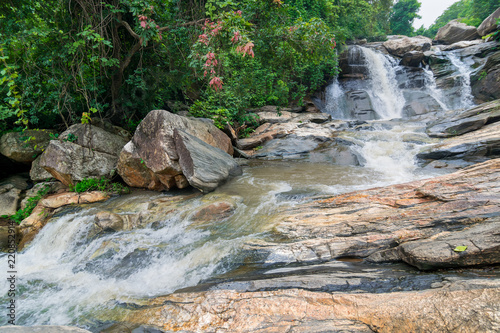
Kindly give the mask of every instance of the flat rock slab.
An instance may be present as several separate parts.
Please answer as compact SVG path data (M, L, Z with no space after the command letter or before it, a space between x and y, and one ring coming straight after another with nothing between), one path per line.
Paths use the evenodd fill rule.
M268 264L287 263L301 263L325 261L341 257L369 257L376 261L395 261L403 259L394 250L399 246L411 241L425 240L443 232L464 232L461 239L474 237L468 236L469 228L481 225L488 226L500 215L500 159L495 159L446 175L426 180L326 197L302 204L280 214L276 219L275 231L279 238L289 240L281 243L255 242L246 246L257 262ZM500 263L499 252L486 250L484 259L478 256L476 261L466 263L472 265L479 264ZM464 265L463 255L452 256L444 261L442 267L459 267ZM495 249L498 236L493 236L491 248ZM440 267L437 261L433 267Z
M454 111L451 115L447 114L428 126L427 130L427 134L431 137L445 138L462 135L466 133L474 131L483 127L484 125L495 122L500 120L500 100L496 100L491 102L485 103L471 109L461 112Z
M90 331L83 329L75 327L65 326L26 326L27 327L21 326L0 326L0 332L5 333L90 333Z
M418 158L424 160L458 159L474 159L479 157L500 156L500 121L486 126L485 126L476 131L470 132L460 136L444 139L442 143L426 148L416 156Z
M495 332L500 326L498 314L500 310L500 288L497 282L491 280L491 284L465 291L459 282L445 289L433 289L415 292L396 292L381 294L360 293L356 294L334 293L318 291L309 291L295 288L270 291L244 292L232 290L218 290L195 293L177 293L169 296L156 298L138 310L130 312L126 320L133 323L151 325L167 331L198 332L437 332L455 332L457 328L461 332Z

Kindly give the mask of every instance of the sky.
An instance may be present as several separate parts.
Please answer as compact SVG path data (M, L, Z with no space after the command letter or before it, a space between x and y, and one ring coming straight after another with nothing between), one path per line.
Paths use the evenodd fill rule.
M415 19L413 25L417 30L422 24L427 29L449 6L458 1L459 0L418 0L421 4L420 10L418 13L423 19Z

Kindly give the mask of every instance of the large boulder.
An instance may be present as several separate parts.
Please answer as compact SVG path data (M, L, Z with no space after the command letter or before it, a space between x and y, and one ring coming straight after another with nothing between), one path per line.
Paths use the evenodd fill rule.
M187 179L191 177L192 185L204 191L213 190L213 184L220 184L222 180L214 182L210 181L211 185L201 184L199 178L201 170L197 168L203 165L208 166L205 161L201 162L196 158L202 158L192 151L186 152L181 138L177 143L174 137L174 131L181 131L200 140L214 149L212 150L204 145L196 145L202 150L220 158L224 158L226 165L230 164L228 160L233 153L232 143L229 137L207 120L188 118L176 115L164 110L154 110L147 115L138 127L132 139L121 152L117 171L128 185L134 187L147 188L153 190L167 190L175 188L185 188L191 184ZM192 174L188 164L189 157L185 159L184 170L180 162L180 155L194 157L196 169ZM224 170L221 174L233 175L232 171ZM189 176L185 175L184 171L188 172ZM196 140L188 140L192 142Z
M50 134L56 133L54 131L41 129L43 130L26 130L22 132L10 132L3 135L0 139L0 153L14 161L24 163L31 163L38 155L42 153L49 143L51 139Z
M471 86L474 97L480 102L486 102L493 99L500 99L500 52L497 52L489 56L484 66L474 73L471 77Z
M424 59L425 58L424 53L425 52L419 51L411 51L404 54L402 59L400 63L400 65L412 67L419 67Z
M497 19L500 18L500 8L499 8L494 12L481 23L477 29L478 34L481 36L485 36L497 30L498 28Z
M406 37L399 39L389 40L383 43L383 45L387 50L391 54L399 57L403 57L406 54L411 51L419 51L424 52L430 50L433 41L429 38L421 36L417 36L415 37Z
M462 23L457 20L452 20L438 31L436 35L435 40L440 43L449 44L453 44L462 41L467 41L477 39L481 38L480 37L475 27L466 25L465 23Z
M75 182L88 178L111 177L116 169L119 155L123 147L127 141L121 136L110 133L96 126L90 125L77 124L72 126L66 131L59 136L60 140L52 140L40 158L39 165L50 173L53 177L57 179L67 186L75 184Z
M243 174L241 168L237 162L229 155L225 152L208 144L194 136L180 129L174 129L174 139L177 153L179 157L179 164L183 173L190 185L204 192L210 192L214 190L229 178Z

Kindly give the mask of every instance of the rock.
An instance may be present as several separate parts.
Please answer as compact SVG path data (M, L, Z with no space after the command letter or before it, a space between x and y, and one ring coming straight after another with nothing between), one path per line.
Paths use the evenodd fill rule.
M425 114L430 112L442 110L442 108L438 101L433 97L427 93L422 91L404 91L404 97L407 102L403 108L403 113L405 117L411 117Z
M480 37L477 32L477 28L470 26L465 25L467 24L462 23L457 20L452 20L447 24L443 27L439 29L436 35L435 40L438 42L446 44L453 44L462 41L466 41L473 40L481 38Z
M446 47L441 48L441 51L449 51L461 49L468 48L472 46L480 45L485 43L485 41L481 39L476 39L478 40L466 41L461 41L454 43L450 45L444 46Z
M75 124L59 135L59 140L68 140L68 136L76 137L75 141L69 140L69 141L82 147L90 149L95 152L99 152L108 154L118 156L120 152L128 140L121 135L116 135L96 126L85 124Z
M500 175L497 171L500 166L500 158L463 169L454 173L427 180L422 180L409 183L348 193L336 196L325 196L309 202L298 204L287 211L278 213L274 220L276 237L282 241L278 243L264 242L249 243L246 248L255 260L267 264L321 262L343 257L354 257L367 258L381 251L386 251L411 241L430 239L437 234L445 232L457 232L478 225L484 225L495 222L500 214ZM490 259L485 259L482 264L488 264Z
M26 178L19 176L14 176L4 180L0 184L0 216L6 215L8 216L13 215L17 212L20 207L21 195L24 190L28 187Z
M368 120L374 120L379 118L377 114L374 110L370 97L366 91L362 90L357 90L353 91L346 92L347 109L352 118L365 121Z
M489 16L481 23L477 29L478 34L481 36L485 36L497 30L498 28L497 19L500 18L500 8L499 8Z
M23 220L19 226L19 232L21 240L18 246L18 250L21 251L23 247L33 240L36 235L45 225L54 213L55 209L68 205L77 204L84 204L108 200L110 196L103 192L97 191L81 193L80 194L72 192L62 193L51 195L39 201L39 202L32 212L27 218Z
M266 111L262 112L257 113L257 114L259 118L259 122L260 124L269 123L273 124L276 123L282 123L291 121L291 120L297 116L296 114L286 111L279 111L275 112Z
M100 212L96 214L95 219L95 223L101 228L105 231L120 231L124 229L124 223L123 219L120 215L108 212Z
M422 270L479 265L491 265L500 263L500 217L495 217L485 222L467 229L457 232L446 232L430 239L420 240L405 243L399 246L397 250L401 259L410 264L417 267Z
M500 84L499 86L500 78L500 52L497 52L488 57L485 65L477 71L471 77L471 84L472 92L474 96L478 101L482 102L486 102L491 100L500 98Z
M429 38L421 36L416 37L406 37L398 39L390 40L383 43L383 46L387 49L389 53L396 56L403 57L407 53L411 51L419 51L424 52L430 50L433 41Z
M129 186L146 188L154 190L168 190L174 188L186 188L189 184L179 162L180 148L175 145L174 134L175 130L185 131L186 133L199 139L205 143L223 151L226 155L215 154L219 156L230 157L233 153L232 141L224 133L214 126L212 122L199 119L190 119L176 115L164 110L156 110L150 112L139 125L131 141L126 145L121 154L118 165L118 173ZM202 144L204 148L205 153L210 149ZM196 169L197 174L202 170ZM184 155L185 150L181 150Z
M130 310L126 318L130 323L151 325L167 331L198 332L206 331L227 332L360 332L373 332L376 327L376 332L445 332L457 326L464 332L494 332L500 324L497 314L500 309L500 289L497 282L492 281L464 290L460 283L450 283L448 288L437 288L421 291L374 293L365 292L361 293L327 292L322 289L308 290L301 288L286 288L247 292L236 289L178 293L152 300L145 306L137 306L137 310Z
M195 222L212 223L221 221L228 218L234 214L236 207L233 202L223 201L218 201L202 206L192 214L190 218Z
M460 136L444 139L442 143L426 148L416 156L418 158L423 160L456 159L474 160L483 157L491 157L500 156L500 122L498 122L485 126L480 129ZM460 129L460 125L456 128ZM470 124L475 125L472 122ZM476 124L475 126L480 126Z
M26 130L22 132L12 132L4 134L0 139L0 153L14 161L24 163L31 163L40 154L41 154L48 144L51 139L50 135L56 132L49 130Z
M73 185L77 182L87 178L111 177L111 172L117 168L118 156L89 149L74 143L52 140L49 145L42 155L40 161L40 165L46 170L55 178L67 186Z
M4 179L21 172L29 172L30 168L29 164L19 163L20 162L15 162L12 160L1 154L0 155L0 179Z
M434 122L428 126L426 131L429 136L432 137L444 138L462 135L466 133L474 131L481 128L486 125L500 120L500 100L496 100L491 102L482 104L464 112L453 111L451 115L447 114L443 117Z
M273 139L277 136L279 130L275 129L274 130L266 131L261 133L255 132L258 134L252 133L251 137L240 139L237 142L237 147L242 150L246 150L255 148L262 145L264 143ZM265 123L268 124L270 123Z
M423 52L421 51L411 51L404 54L403 57L400 62L400 65L404 66L415 67L419 67L424 59L425 57Z
M229 178L243 174L242 173L241 167L225 152L208 144L194 136L180 129L174 129L174 138L176 150L179 158L179 164L183 174L186 178L190 185L206 193L212 191L225 182Z
M0 326L0 332L5 333L91 333L90 331L82 329L76 327L62 326L31 326L27 327L19 326Z
M30 177L33 182L38 182L45 181L49 179L53 178L52 174L50 173L46 170L40 165L41 156L38 156L32 163L30 171Z
M144 188L157 191L167 190L170 188L163 184L158 176L148 168L146 166L143 160L140 158L136 148L132 141L131 141L125 145L121 152L118 163L117 170L120 175L129 186L139 188Z
M35 184L32 188L27 191L24 198L21 203L21 209L25 208L27 204L29 199L38 196L38 192L46 187L49 187L46 191L47 194L60 193L67 191L67 187L63 184L62 183L57 181L52 181L54 182L47 182L39 183Z
M40 158L39 165L50 173L53 177L57 179L67 186L72 185L86 178L92 178L111 177L116 169L119 153L127 141L121 136L107 132L98 127L86 124L78 124L72 126L66 131L59 136L59 140L52 140ZM32 172L38 177L36 169Z

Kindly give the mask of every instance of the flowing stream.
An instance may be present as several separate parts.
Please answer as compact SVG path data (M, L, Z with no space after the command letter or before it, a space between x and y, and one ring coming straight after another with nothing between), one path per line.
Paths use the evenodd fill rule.
M370 97L377 117L366 130L352 131L345 134L356 145L353 149L362 162L360 166L346 166L298 161L250 161L242 176L234 179L207 196L197 196L190 192L166 193L138 192L81 208L71 208L55 216L22 253L18 254L17 307L17 325L74 325L93 328L102 320L101 313L132 300L168 294L182 288L189 287L244 265L245 261L242 245L255 239L273 240L272 217L276 212L296 204L304 198L316 195L340 193L431 177L439 173L420 169L416 163L414 156L426 143L422 124L401 120L406 102L405 93L397 84L400 67L393 59L367 48L359 49L369 70L365 80L343 84L337 81L327 89L329 107L335 118L347 119L345 95L351 89L364 89ZM112 233L95 233L94 219L98 212L108 211L121 215L137 214L154 206L169 202L179 194L189 197L171 209L159 210L153 222L139 228ZM192 214L202 206L222 200L233 202L236 208L232 216L218 219L209 223L195 219ZM443 109L447 108L429 70L424 91L439 102ZM8 290L8 281L1 279L0 290ZM6 292L0 299L3 309L8 299ZM7 261L2 254L1 262L6 265ZM7 323L4 316L0 325Z

